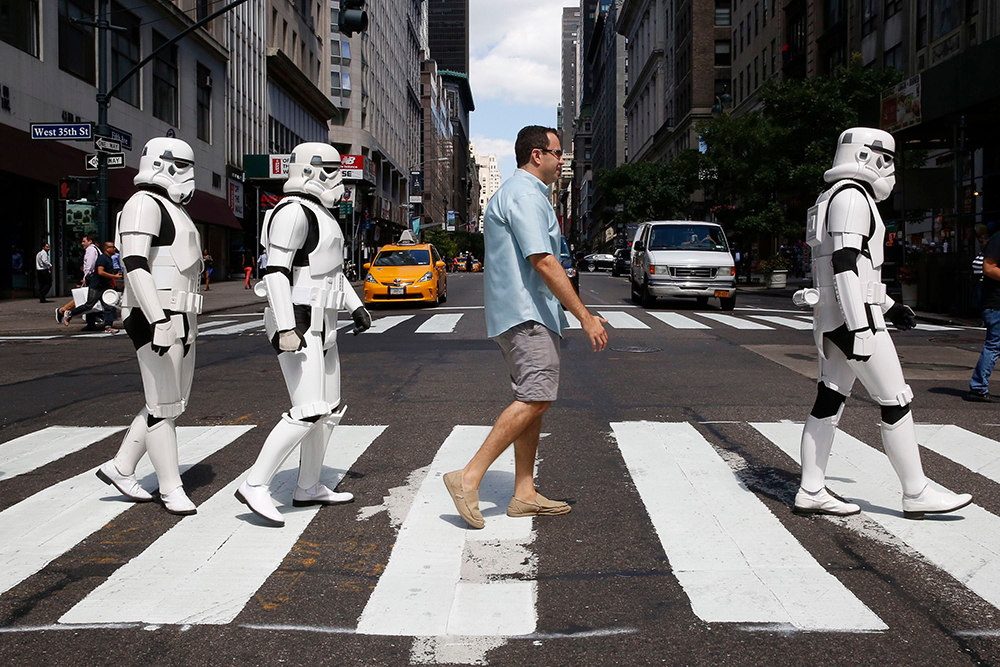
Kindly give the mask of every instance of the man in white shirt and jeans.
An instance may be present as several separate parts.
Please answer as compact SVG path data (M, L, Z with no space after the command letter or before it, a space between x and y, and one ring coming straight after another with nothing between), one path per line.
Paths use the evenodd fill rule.
M40 303L48 303L47 296L52 284L52 279L51 264L49 254L50 246L46 241L35 257L36 283L38 290Z

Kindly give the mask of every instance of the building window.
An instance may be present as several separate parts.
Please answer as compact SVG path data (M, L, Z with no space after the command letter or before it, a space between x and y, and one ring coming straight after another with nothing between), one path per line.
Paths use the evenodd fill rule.
M767 54L768 48L766 45L763 49L761 60L762 64L762 78L765 82L767 80L768 64Z
M350 74L349 72L342 72L341 74L343 94L344 97L349 97L351 93L352 88Z
M871 33L876 29L877 11L877 4L878 0L862 0L862 20L861 31L862 37Z
M898 45L884 52L884 68L894 68L899 70L903 70L902 57L902 49L901 45Z
M335 8L331 8L331 31L335 32L339 32L339 9Z
M341 56L344 62L348 62L352 59L351 53L350 42L344 39L341 43Z
M125 29L112 31L110 39L111 43L111 86L116 83L138 63L141 57L140 38L140 20L117 3L112 3L113 23ZM115 97L133 106L138 108L140 104L140 73L137 72L116 91Z
M37 58L39 54L39 6L37 0L0 0L0 40L5 42Z
M207 17L209 14L209 0L196 0L196 12L197 20L200 21Z
M341 75L339 71L331 70L331 95L335 96L339 96L341 93Z
M966 18L970 18L978 14L979 10L980 0L967 0L966 13Z
M731 26L731 0L715 0L715 26Z
M742 100L744 96L743 91L743 74L741 71L739 75L738 92L738 96L739 100Z
M331 58L330 60L331 64L340 64L340 41L337 39L331 39L330 44L330 52Z
M759 3L755 3L754 8L754 37L756 38L759 33Z
M198 62L197 67L197 138L211 144L211 110L212 86L211 71Z
M759 85L759 57L754 57L754 88L756 89Z
M91 22L94 17L93 4L76 0L59 0L59 68L93 84L95 80L95 45L94 28L80 23L73 23L73 18Z
M178 127L178 68L177 47L176 44L160 52L153 58L153 115L174 127ZM152 34L152 46L153 50L160 48L168 39L154 30Z
M717 40L715 43L715 66L720 67L727 67L731 65L731 43L727 40Z
M741 52L744 48L744 24L742 21L739 28L739 49Z
M738 45L737 32L734 28L732 35L732 45L735 47L739 46ZM737 49L736 53L738 54L739 50Z
M917 0L917 28L916 32L917 42L917 49L922 48L926 46L928 42L928 0Z
M763 4L762 23L763 27L767 27L768 0L763 0Z
M845 8L846 0L826 0L824 6L824 22L823 27L824 31L829 30L842 21L844 17L843 13Z
M887 19L894 15L900 11L902 7L902 0L885 0L885 18Z

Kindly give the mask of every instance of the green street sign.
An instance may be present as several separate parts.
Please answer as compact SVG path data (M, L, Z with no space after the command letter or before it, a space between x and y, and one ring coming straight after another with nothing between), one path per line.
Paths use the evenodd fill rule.
M340 203L340 216L349 216L353 214L353 203Z

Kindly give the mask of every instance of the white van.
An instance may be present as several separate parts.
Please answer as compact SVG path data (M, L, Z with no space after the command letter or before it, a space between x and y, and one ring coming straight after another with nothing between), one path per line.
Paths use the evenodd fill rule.
M647 307L653 305L657 297L695 297L700 307L707 305L709 298L719 297L722 310L733 310L736 302L735 263L722 228L719 224L697 221L651 221L640 224L632 243L631 262L631 296L633 301Z

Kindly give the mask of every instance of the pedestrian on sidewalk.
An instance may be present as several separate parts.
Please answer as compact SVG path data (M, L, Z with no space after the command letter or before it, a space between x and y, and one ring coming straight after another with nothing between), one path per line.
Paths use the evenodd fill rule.
M40 303L49 303L46 297L52 285L52 276L50 256L49 255L50 246L47 242L42 245L41 250L37 253L35 259L36 283L38 290Z
M79 285L81 287L88 287L88 294L86 303L78 306L73 299L63 306L56 309L56 318L66 327L72 317L90 310L99 300L100 294L91 288L91 278L96 270L97 261L100 255L95 237L87 233L81 240L81 244L84 249L84 259L82 269L83 277Z
M576 294L560 262L561 236L559 224L548 198L548 187L557 180L563 163L558 129L529 125L519 132L514 146L518 168L490 200L484 216L485 266L485 308L488 335L498 344L509 372L515 400L500 415L482 446L465 468L444 474L444 482L460 515L473 529L486 526L478 505L478 487L491 464L513 443L515 454L514 495L507 509L508 516L562 515L570 512L568 503L547 499L534 488L533 472L543 414L557 397L560 364L559 353L561 330L568 324L560 304L577 317L595 352L603 350L607 342L606 320L591 315Z
M105 242L103 246L104 251L97 261L94 281L100 294L113 287L116 279L122 279L122 273L114 268L114 255L116 251L115 245L111 242ZM103 314L103 328L105 333L118 333L118 329L114 328L114 323L117 317L117 310L112 306L102 302Z
M251 276L254 266L254 259L252 254L244 250L243 257L243 267L245 275L245 289L251 289Z
M986 329L986 334L983 348L970 382L970 390L965 400L977 402L992 402L989 390L989 380L1000 353L1000 265L1000 233L994 233L985 244L983 252L982 304L983 308L982 316Z
M262 272L267 268L267 253L264 249L259 256L257 262L259 271Z
M204 290L209 292L210 288L210 279L212 274L214 261L207 249L203 249L203 268Z

